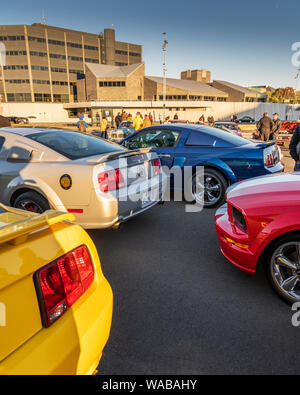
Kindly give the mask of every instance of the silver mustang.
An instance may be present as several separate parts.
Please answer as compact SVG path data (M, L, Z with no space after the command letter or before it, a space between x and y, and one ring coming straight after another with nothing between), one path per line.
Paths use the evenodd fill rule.
M154 206L162 199L162 195L166 186L166 177L161 168L157 154L148 150L142 150L130 151L112 142L88 135L72 131L28 128L1 128L0 133L0 202L18 208L39 213L51 208L56 210L70 212L75 214L77 222L85 228L101 228L118 227L121 223Z

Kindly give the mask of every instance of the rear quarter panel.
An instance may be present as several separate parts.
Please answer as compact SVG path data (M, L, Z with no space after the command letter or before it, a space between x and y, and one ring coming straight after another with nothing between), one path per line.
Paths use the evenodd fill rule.
M62 359L66 358L65 368L67 372L76 372L81 340L79 336L80 331L84 333L88 332L88 327L95 318L92 311L88 311L85 322L77 321L72 317L78 308L83 305L88 297L93 294L101 282L106 282L102 273L96 248L87 234L79 226L64 222L53 225L49 228L31 235L25 243L15 246L8 243L1 245L0 256L0 301L6 305L6 327L0 327L0 373L12 372L18 365L22 367L20 373L24 372L24 362L28 357L28 363L25 367L27 372L42 372L46 373L55 368L55 364L58 360L58 352ZM41 318L33 277L34 272L68 252L83 244L87 245L93 260L95 271L95 279L88 291L55 323L50 328L44 329L42 325ZM39 349L32 349L33 345L45 351L41 342L44 335L56 338L55 343L60 344L62 348L47 349L46 354L40 356L41 366L30 366L30 353L36 353ZM72 325L68 325L69 329L73 327L74 331L63 337L59 334L63 332L64 320L75 321ZM68 342L72 343L72 355L67 354ZM17 350L23 345L21 353ZM73 344L77 344L75 350ZM29 339L32 342L26 343Z

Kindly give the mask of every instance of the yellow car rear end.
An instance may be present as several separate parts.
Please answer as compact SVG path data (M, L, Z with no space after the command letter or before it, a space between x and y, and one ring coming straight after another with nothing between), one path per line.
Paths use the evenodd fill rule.
M87 234L81 227L70 222L73 218L72 214L49 211L42 215L38 215L0 205L0 374L92 374L98 366L102 351L108 339L111 325L113 300L111 289L101 270L100 263L95 246Z

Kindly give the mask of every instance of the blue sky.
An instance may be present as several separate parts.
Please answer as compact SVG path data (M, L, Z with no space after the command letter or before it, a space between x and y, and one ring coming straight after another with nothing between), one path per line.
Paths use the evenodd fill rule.
M162 33L166 30L168 37L168 77L179 78L180 71L190 68L206 68L212 71L212 78L226 80L243 85L252 85L269 84L275 87L295 85L296 68L291 63L292 52L291 47L294 42L300 42L300 31L299 26L300 4L299 0L251 0L246 2L233 0L220 1L198 0L155 0L149 1L139 0L87 0L83 2L76 0L43 0L26 2L18 0L1 4L0 24L29 24L41 21L44 8L47 24L97 33L101 32L106 27L115 26L117 40L138 43L144 46L144 57L147 75L162 75Z

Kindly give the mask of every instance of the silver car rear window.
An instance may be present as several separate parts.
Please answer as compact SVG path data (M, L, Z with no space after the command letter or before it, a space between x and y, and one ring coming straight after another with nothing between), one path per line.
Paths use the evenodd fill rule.
M41 144L42 144L72 160L74 160L97 155L101 155L125 150L126 149L114 143L92 136L70 131L47 131L45 132L34 133L26 136L27 137Z

